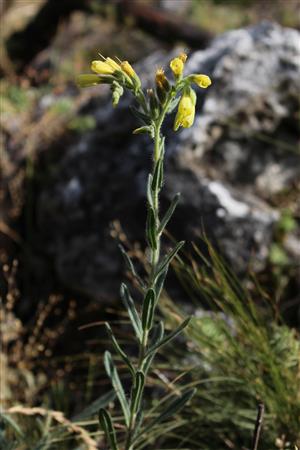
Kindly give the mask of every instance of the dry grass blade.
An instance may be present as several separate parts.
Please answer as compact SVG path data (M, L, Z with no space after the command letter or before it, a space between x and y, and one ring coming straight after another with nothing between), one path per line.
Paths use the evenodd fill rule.
M81 440L86 446L86 450L97 450L98 448L96 441L90 437L89 433L83 428L73 423L65 417L63 413L59 411L52 410L48 410L44 408L38 407L25 407L21 406L15 406L8 409L6 413L13 414L20 414L28 416L39 415L46 417L50 417L60 424L66 427L69 432L77 434Z

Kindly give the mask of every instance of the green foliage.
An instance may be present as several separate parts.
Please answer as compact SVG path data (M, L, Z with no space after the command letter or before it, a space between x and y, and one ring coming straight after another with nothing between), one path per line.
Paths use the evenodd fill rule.
M28 105L29 102L28 95L27 91L18 86L14 85L10 85L12 86L9 86L6 92L7 99L14 105L17 110L21 111L25 109Z
M84 115L72 118L68 124L68 128L79 133L83 133L87 131L92 130L96 127L96 122L95 118L91 115Z
M58 115L63 115L71 112L73 108L73 101L72 99L67 97L64 97L59 99L52 105L50 110L54 113Z
M280 220L279 221L277 225L277 231L283 234L294 231L297 227L297 223L293 216L293 213L288 209L284 209L281 214Z
M27 110L31 104L33 96L31 90L25 89L17 85L12 84L8 84L5 80L1 80L0 85L1 105L0 103L1 115L7 115L19 113Z
M204 257L196 248L198 262L194 259L192 264L183 262L175 264L177 273L183 284L199 305L204 303L209 307L209 311L202 310L197 317L193 318L187 332L191 343L189 347L190 377L198 388L188 416L182 415L183 420L187 419L179 433L188 437L186 444L196 436L195 426L200 437L201 449L224 448L226 441L232 449L249 448L258 402L263 402L266 409L262 439L259 445L259 450L269 450L274 448L291 449L300 444L300 381L299 377L300 363L300 341L296 331L286 326L274 312L272 300L264 296L258 287L257 295L260 300L254 301L247 290L243 288L237 279L208 241L209 258ZM178 314L178 309L173 304L172 309Z
M270 248L269 257L270 262L274 265L279 266L287 266L289 263L289 258L286 252L282 246L283 245L277 244L279 243L273 242Z

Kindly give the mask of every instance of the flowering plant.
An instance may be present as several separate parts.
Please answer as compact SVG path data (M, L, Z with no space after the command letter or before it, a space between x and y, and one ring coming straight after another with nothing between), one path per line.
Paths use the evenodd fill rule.
M106 351L104 357L105 368L120 403L124 418L124 450L133 450L138 444L143 435L158 423L174 414L188 402L194 393L193 389L186 391L167 406L158 417L144 420L142 400L146 378L155 355L160 348L168 343L174 338L188 325L190 318L185 319L172 333L165 334L163 321L156 323L155 312L170 264L185 242L179 242L164 256L161 251L161 237L178 204L180 193L176 194L164 216L161 218L159 212L159 195L163 185L164 147L165 140L161 132L162 125L167 114L171 113L177 108L174 124L174 130L191 127L195 118L196 95L192 85L195 84L202 88L206 88L212 83L208 75L198 74L183 76L186 54L182 53L170 62L170 67L173 74L173 83L167 78L162 67L155 72L155 89L148 89L146 95L142 90L140 78L128 61L116 61L108 57L91 62L91 70L95 73L79 75L77 81L81 88L101 84L111 85L113 107L117 105L125 89L132 92L138 104L134 111L142 125L133 131L134 134L147 133L154 142L153 159L153 171L148 175L147 192L147 212L146 237L149 250L150 273L148 279L144 280L140 278L131 259L121 246L121 251L128 267L137 281L143 294L142 311L138 310L127 286L122 283L121 294L135 333L138 347L138 359L132 361L119 344L108 322L106 328L115 351L128 368L132 379L130 397L128 401L115 364L110 352ZM120 449L111 416L107 410L101 409L99 413L99 420L112 450Z

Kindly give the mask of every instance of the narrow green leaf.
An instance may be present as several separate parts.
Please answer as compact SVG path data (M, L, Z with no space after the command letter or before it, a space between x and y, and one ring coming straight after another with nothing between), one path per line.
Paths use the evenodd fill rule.
M155 425L159 423L178 413L193 396L195 394L196 390L197 389L191 389L186 391L178 398L177 398L168 404L164 410L156 417L150 421L150 422L142 431L138 436L147 432Z
M145 285L143 281L140 277L136 271L133 263L131 259L124 248L121 244L118 244L119 248L125 261L125 263L128 269L137 280L142 288L145 289Z
M156 249L157 247L156 227L156 222L154 210L152 207L148 207L147 219L146 226L146 232L147 240L149 245L152 249Z
M140 111L136 108L132 106L130 108L134 116L136 117L144 123L147 124L149 124L150 120L148 116Z
M160 146L160 155L163 156L164 156L165 146L165 139L164 135L161 139Z
M179 412L190 399L194 396L196 392L195 388L185 391L180 397L176 399L168 405L164 411L159 415L159 422L168 418L174 415Z
M113 426L111 417L109 413L105 409L101 408L99 411L99 415L98 415L101 428L102 428L105 433L107 440L109 443L112 450L118 450L118 448L115 431Z
M155 279L154 283L154 287L156 295L157 302L159 300L166 276L168 272L169 265L167 265L163 271L160 271L158 275Z
M145 376L143 372L141 371L137 371L135 376L133 392L132 393L131 408L132 414L136 414L139 409L140 404L144 387L145 380Z
M163 180L163 156L162 154L157 162L156 162L154 170L152 183L151 188L153 192L158 191L161 189Z
M152 174L150 174L148 175L147 190L147 198L149 206L153 208L153 199L151 187L152 183L152 178L153 180Z
M169 342L179 334L189 323L191 319L191 317L188 317L172 332L167 335L166 337L159 341L150 348L146 354L146 356L147 356L152 353L152 352L157 350L168 343Z
M123 412L125 420L127 426L129 426L130 416L129 408L123 388L115 365L114 364L111 353L106 351L104 355L104 364L107 374L111 380L113 387L120 402Z
M166 213L161 221L158 231L158 234L161 234L165 228L173 214L179 201L180 197L180 193L177 193L174 197Z
M80 421L89 418L99 411L100 408L104 408L105 407L111 402L115 399L116 395L114 391L115 390L110 390L110 391L100 397L93 402L88 406L81 412L74 417L73 416L72 421Z
M146 134L148 133L151 137L153 134L153 126L149 126L147 125L135 129L134 131L133 129L133 134Z
M153 289L149 289L146 295L143 303L142 318L142 326L144 330L150 330L152 326L153 319L156 300L155 292Z
M170 104L168 111L168 113L172 113L174 111L178 104L180 100L180 97L176 97L178 98L174 98L172 102Z
M150 339L152 344L153 345L160 341L163 338L164 334L164 323L165 322L161 321L154 326L150 335Z
M158 324L153 327L152 332L150 336L150 340L152 345L153 346L160 341L161 341L164 335L164 324L161 320ZM142 370L145 374L145 376L148 372L156 353L156 351L153 352L147 356L145 358L142 365Z
M159 266L157 271L157 275L158 275L169 265L172 260L176 255L184 244L185 242L183 241L181 241L177 243L173 250L170 251L163 259Z
M135 374L135 370L130 360L126 354L122 349L117 341L109 324L106 322L105 324L107 332L112 342L113 346L115 350L123 360L128 367L133 377Z
M17 437L23 441L25 437L23 432L15 420L9 415L2 412L0 414L0 418L13 429Z
M135 426L133 432L133 439L134 439L141 427L144 419L144 415L143 408L140 408L137 414L136 419Z
M128 314L136 334L136 335L140 342L141 342L142 338L142 324L138 313L135 307L134 302L131 296L127 287L124 283L123 284L122 282L120 291L121 297L128 312Z

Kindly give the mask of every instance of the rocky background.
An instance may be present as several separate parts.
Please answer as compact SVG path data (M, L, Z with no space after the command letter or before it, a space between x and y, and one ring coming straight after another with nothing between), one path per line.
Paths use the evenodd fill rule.
M112 109L109 93L105 86L80 91L73 82L77 74L89 71L89 62L97 56L97 52L130 60L141 76L145 87L153 83L153 71L160 66L167 67L170 58L183 49L189 54L185 71L209 74L213 81L212 88L199 92L195 125L191 128L175 133L171 130L173 116L166 125L167 142L166 181L162 195L161 209L165 210L175 193L181 192L181 201L169 228L170 235L187 241L187 252L195 242L200 247L203 232L207 235L240 277L251 287L248 274L253 272L265 291L278 302L280 310L291 324L299 326L300 320L300 202L300 133L300 39L299 4L295 1L256 2L188 1L165 0L159 2L107 1L103 2L87 1L62 2L41 0L33 2L6 1L2 9L5 21L0 65L3 113L1 117L1 170L0 257L3 268L1 283L2 298L12 288L8 303L11 315L7 328L8 343L33 330L36 313L51 298L57 322L67 311L71 321L76 307L80 312L72 329L64 321L54 341L55 355L64 354L82 345L91 349L94 344L87 341L78 343L78 328L107 313L107 309L119 303L119 284L126 274L116 243L121 240L143 264L145 211L145 184L151 161L151 143L143 137L131 135L137 120L127 111L132 99L124 95L117 109ZM170 287L179 301L188 304L189 300L172 279Z
M255 26L225 33L213 40L206 50L190 52L186 70L191 73L208 73L213 80L212 88L199 95L197 116L194 127L174 134L168 126L166 182L162 198L162 208L166 207L177 191L182 193L181 201L170 229L176 237L198 242L202 230L211 237L236 270L244 274L249 268L260 272L266 267L283 208L298 216L300 211L296 193L300 186L300 166L299 143L300 36L298 31L282 27L270 22L263 22ZM54 269L61 282L68 288L99 300L116 295L123 264L110 231L113 222L119 221L130 242L138 241L144 249L145 197L145 185L150 163L151 143L131 134L136 122L128 113L129 98L124 99L118 109L114 110L108 105L109 95L105 97L98 87L92 99L82 106L81 113L90 114L96 121L94 130L84 134L74 143L64 148L63 156L56 162L51 177L39 186L36 202L36 229L40 244L53 261ZM151 52L138 66L146 84L153 67L166 66L174 53ZM296 227L284 239L281 250L289 259L290 263L300 260L299 236Z

